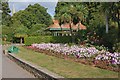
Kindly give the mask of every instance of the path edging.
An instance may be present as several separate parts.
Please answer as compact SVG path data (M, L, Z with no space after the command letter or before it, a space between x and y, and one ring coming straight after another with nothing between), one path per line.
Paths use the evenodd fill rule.
M36 77L39 78L43 78L51 80L58 80L63 78L65 77L59 76L59 75L52 72L44 68L39 66L39 68L37 65L33 65L33 64L27 61L21 59L14 55L14 53L8 53L8 55L7 56L19 65L23 68L30 72L31 73Z

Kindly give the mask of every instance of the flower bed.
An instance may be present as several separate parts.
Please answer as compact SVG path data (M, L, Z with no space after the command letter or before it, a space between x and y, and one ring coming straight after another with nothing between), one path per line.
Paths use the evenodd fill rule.
M120 53L115 52L113 53L108 52L104 50L100 51L98 50L94 47L81 47L76 45L70 46L69 46L66 44L62 45L64 44L57 44L49 43L45 44L47 43L43 43L41 44L32 44L32 45L27 47L27 48L32 49L39 52L44 53L48 55L52 55L60 58L63 58L76 61L77 62L79 62L85 64L92 65L105 69L107 69L115 71L119 71L118 68L119 63L120 65L120 61L119 57Z

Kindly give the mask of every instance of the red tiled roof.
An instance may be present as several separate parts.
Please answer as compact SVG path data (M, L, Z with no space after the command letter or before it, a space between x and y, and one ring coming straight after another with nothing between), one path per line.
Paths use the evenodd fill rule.
M70 26L69 23L64 23L66 24L62 24L61 27L64 28L68 28L69 30Z
M60 28L60 26L58 20L53 20L53 23L55 23L51 25L47 28Z
M58 20L53 20L54 24L50 25L48 28L61 28L62 27L64 29L64 28L70 29L70 26L69 23L62 24L61 27L60 27L60 25L59 25L59 21ZM86 29L86 26L84 26L83 24L80 23L80 24L79 23L75 25L72 24L72 29L77 30L79 28L80 30L85 30ZM79 26L80 25L80 26Z
M84 25L80 23L80 29L83 30L81 29L86 30L87 29L85 25L84 27Z
M84 30L86 29L86 26L82 25L84 24L79 23L77 24L72 26L72 29L77 30L77 29Z
M49 28L60 28L60 27L59 23L57 26L57 24L53 24L48 27Z
M53 20L54 25L55 24L58 24L60 22L57 20Z

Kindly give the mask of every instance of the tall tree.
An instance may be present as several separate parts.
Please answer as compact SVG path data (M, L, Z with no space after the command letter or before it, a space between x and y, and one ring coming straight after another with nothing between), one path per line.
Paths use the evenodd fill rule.
M120 4L119 6L120 2L115 2L113 3L112 4L110 14L111 14L111 18L113 21L118 23L118 42L120 42Z
M11 17L9 13L11 12L9 7L8 2L1 2L2 6L2 25L10 26L8 25L10 25Z
M6 35L7 39L7 40L11 38L10 37L12 32L13 31L9 29L12 29L9 27L11 23L11 17L9 13L11 12L8 4L8 0L2 1L4 0L1 0L0 3L0 9L2 13L1 12L2 16L1 15L2 19L1 17L2 21L1 19L2 27L2 36L5 37Z
M44 24L35 24L32 28L28 30L28 33L30 36L37 36L42 35L46 32L44 32L45 28L43 28L47 26ZM31 34L29 34L29 33L30 33Z
M36 24L44 24L48 26L52 23L52 21L51 16L47 13L47 9L36 3L37 4L31 5L29 5L25 10L21 11L18 12L14 14L12 18L13 18L13 23L15 19L20 21L21 23L22 24L28 28L30 29L31 28Z
M47 9L43 7L37 3L33 5L29 5L25 10L22 10L16 13L12 16L12 24L15 24L17 26L15 22L19 22L18 25L22 25L21 24L25 27L28 28L28 32L30 32L26 34L31 35L33 33L34 35L38 35L39 34L35 32L39 31L37 29L43 29L42 30L49 26L51 23L52 25L52 20L51 16L47 13ZM43 27L42 28L38 28L39 27ZM36 30L35 28L37 28ZM33 31L32 30L33 28Z
M111 5L111 3L101 3L102 5L101 6L101 10L104 15L105 15L105 19L106 21L105 20L106 24L106 33L108 33L109 20L109 16Z
M14 36L18 38L20 38L20 42L22 45L23 41L23 38L27 36L28 28L22 25L19 25L19 27L17 27L14 33Z
M85 7L85 6L80 3L68 2L58 2L57 7L55 9L56 15L55 13L55 18L59 20L60 24L67 23L69 23L70 27L70 32L72 36L71 35L72 39L72 42L74 42L73 37L72 23L75 24L77 24L80 20L83 21L84 21L84 20L86 16L86 12L87 14Z

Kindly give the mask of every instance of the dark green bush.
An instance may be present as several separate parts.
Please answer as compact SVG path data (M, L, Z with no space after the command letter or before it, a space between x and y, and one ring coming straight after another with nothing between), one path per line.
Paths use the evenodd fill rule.
M50 42L57 43L70 43L71 41L71 36L52 36L52 41Z
M34 43L43 43L41 42L47 43L51 41L52 37L50 36L33 36L29 37L25 37L24 40L25 45L30 45Z
M120 52L120 42L117 43L113 45L115 46L113 47L116 52Z
M30 45L34 43L52 43L50 42L55 43L70 43L71 41L71 37L69 36L32 36L30 37L25 37L24 41L25 45Z

